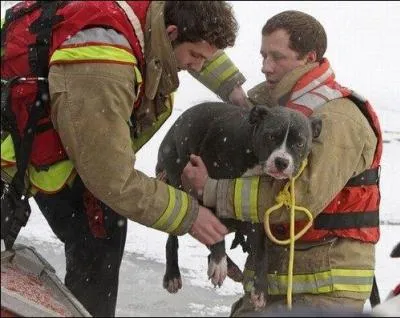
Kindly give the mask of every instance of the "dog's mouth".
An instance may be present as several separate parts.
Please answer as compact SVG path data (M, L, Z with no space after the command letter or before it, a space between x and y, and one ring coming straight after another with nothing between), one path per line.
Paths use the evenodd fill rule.
M287 175L286 173L277 171L278 170L273 171L269 170L269 172L267 169L266 174L274 178L275 179L281 180L286 179L288 179L292 176Z
M293 166L291 165L288 166L283 168L278 166L280 165L276 165L275 160L266 160L268 161L263 164L263 169L264 173L278 180L289 179L293 176Z

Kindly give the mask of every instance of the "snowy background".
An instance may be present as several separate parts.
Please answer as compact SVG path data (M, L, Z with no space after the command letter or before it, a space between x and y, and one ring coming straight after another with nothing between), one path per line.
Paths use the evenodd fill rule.
M248 80L244 85L246 91L264 79L261 69L261 57L259 53L261 40L261 29L269 17L282 11L292 9L304 11L316 17L324 26L328 35L328 49L326 55L330 61L339 83L352 88L368 98L375 107L380 119L385 143L383 152L381 182L382 197L381 204L381 238L377 246L377 261L376 274L382 300L400 280L400 260L389 258L390 252L396 243L400 241L400 162L400 64L399 59L400 45L398 39L400 32L400 2L252 2L234 1L233 5L240 27L235 47L226 51ZM188 235L180 237L180 263L184 287L178 294L170 295L162 287L162 279L164 272L166 234L129 221L126 251L121 268L119 296L116 315L123 316L228 316L231 304L242 294L242 286L227 279L221 288L215 290L207 279L207 249ZM137 155L136 168L153 177L158 147L166 131L182 111L195 104L207 100L217 100L216 96L186 73L180 73L181 84L176 96L175 109L171 117L153 139ZM55 268L61 280L65 274L65 261L62 245L51 231L34 202L32 202L33 211L27 226L21 230L18 242L34 246ZM238 265L243 266L245 256L238 248L228 253ZM2 17L5 7L11 6L10 1L1 3ZM231 245L232 236L227 236L227 246ZM368 303L364 310L371 309Z

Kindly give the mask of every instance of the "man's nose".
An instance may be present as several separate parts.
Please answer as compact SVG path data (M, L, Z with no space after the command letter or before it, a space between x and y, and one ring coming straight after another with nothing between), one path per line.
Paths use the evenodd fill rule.
M189 68L197 72L200 72L202 69L205 61L204 60L200 60L202 61L195 62L191 64L190 64Z
M272 59L266 58L264 59L263 60L262 67L261 71L266 75L268 73L272 73L273 71L273 64L271 60Z

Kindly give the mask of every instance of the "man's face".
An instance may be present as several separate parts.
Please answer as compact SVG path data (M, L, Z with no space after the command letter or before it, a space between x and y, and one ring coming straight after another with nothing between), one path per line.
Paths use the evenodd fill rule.
M307 64L309 57L307 54L303 59L298 59L298 53L289 48L289 36L285 30L279 29L268 35L262 36L262 43L260 52L263 58L262 67L262 73L265 73L268 88L273 89L282 78L287 73L299 66Z
M208 60L216 53L217 49L216 47L212 46L206 41L201 41L199 42L185 42L175 45L173 49L177 62L178 66L178 70L190 70L198 72L201 70L205 61Z
M184 42L176 44L176 38L177 40L179 29L174 25L167 25L166 30L167 34L171 42L178 66L178 71L183 70L192 70L198 72L201 70L205 61L210 59L218 50L215 46L210 45L207 41L191 42Z

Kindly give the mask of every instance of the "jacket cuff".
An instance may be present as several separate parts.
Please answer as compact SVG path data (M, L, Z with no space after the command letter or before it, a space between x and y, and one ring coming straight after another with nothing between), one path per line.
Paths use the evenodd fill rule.
M234 195L233 188L234 180L230 179L221 179L217 181L216 198L217 202L216 203L216 207L215 212L218 218L230 218L235 219L236 217L234 209L234 205L233 201L234 199Z
M183 235L189 232L194 222L197 218L199 210L199 204L196 198L190 197L190 206L189 206L186 214L179 227L173 232L170 233L173 235Z
M229 103L229 96L230 94L236 86L241 86L246 80L244 76L241 72L237 71L233 76L223 82L220 87L216 90L216 94L225 102Z
M203 68L200 72L189 71L189 73L204 85L216 94L225 102L229 102L229 95L237 85L241 86L246 80L246 79L233 62L223 50L221 50L214 55L213 59L205 62Z
M203 202L204 206L211 208L215 208L216 207L217 199L217 185L218 181L209 177L206 182L203 192Z

